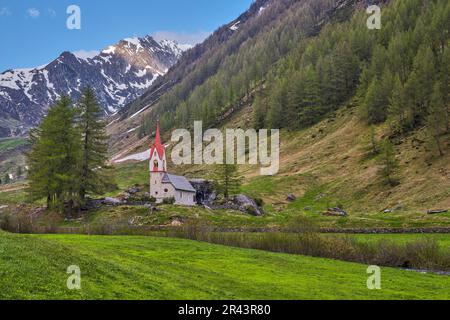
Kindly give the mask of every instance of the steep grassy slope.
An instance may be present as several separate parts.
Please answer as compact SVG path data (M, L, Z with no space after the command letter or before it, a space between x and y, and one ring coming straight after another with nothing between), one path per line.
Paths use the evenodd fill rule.
M332 218L338 225L372 225L378 221L399 227L407 225L420 225L424 222L433 224L448 224L448 215L428 216L425 212L430 209L446 209L450 207L450 135L442 136L442 146L446 154L438 158L425 141L429 140L424 129L419 126L402 137L398 135L392 139L400 166L398 174L400 185L393 187L384 184L379 174L380 168L378 158L369 153L369 141L370 131L361 116L364 102L356 97L357 83L364 80L364 75L358 80L359 71L354 74L348 70L356 82L346 97L356 96L345 103L340 102L334 107L313 121L323 119L319 123L306 129L290 131L282 129L281 144L281 166L279 174L273 177L260 177L257 167L240 167L242 175L246 177L243 192L265 200L268 214L304 213L312 216L323 222L327 220L319 215L328 207L340 205L351 213L351 218L357 218L358 222L348 224L348 220ZM254 126L255 111L258 107L253 98L267 95L268 105L279 105L279 114L288 114L289 100L296 100L289 88L278 95L273 82L295 82L296 78L287 76L285 69L301 69L305 61L328 57L334 64L339 62L339 46L330 45L341 40L362 50L360 45L368 50L366 60L370 65L371 49L369 44L376 40L374 34L394 44L396 38L390 38L395 32L413 28L420 34L421 24L431 11L416 23L415 2L409 1L403 6L396 1L388 8L384 8L386 15L385 28L379 33L369 32L366 37L360 37L367 32L364 13L358 12L354 22L350 17L353 11L364 4L359 1L334 1L333 19L323 19L322 33L309 33L302 29L311 25L307 23L297 26L315 46L308 46L309 40L305 40L306 50L302 44L304 39L293 37L291 42L297 42L298 47L290 52L287 48L273 69L266 70L260 81L242 81L248 87L246 93L221 109L218 126L225 128L248 128ZM172 104L189 105L187 116L188 121L200 118L217 106L208 99L200 115L196 113L205 96L214 91L214 87L203 85L192 89L191 95L185 99L174 99ZM136 131L127 134L113 149L121 155L148 148L151 140L147 137L139 141ZM171 171L193 177L207 177L211 169L204 166L171 166ZM265 29L239 47L239 54L230 53L230 60L247 57L250 43L260 44L262 39L271 33ZM124 131L138 124L136 119L142 116L152 120L154 115L149 111L126 121L114 123L110 130ZM386 123L377 126L375 136L379 143L394 135ZM289 33L292 26L288 17L278 16L273 24ZM229 86L233 78L223 80L219 75L229 74L221 70L204 82L221 79L224 86ZM303 23L310 12L302 7L295 7ZM339 90L337 83L345 77L345 69L331 84L333 90ZM181 115L169 107L164 116L171 118ZM351 26L362 28L349 39L344 36L352 31ZM292 193L299 199L293 203L286 202L286 196ZM322 47L327 47L332 53L318 55ZM365 63L355 64L356 69L364 68ZM349 30L345 32L333 34L332 30ZM282 38L273 41L280 45L284 43ZM247 27L243 27L237 37L245 33ZM415 33L418 42L427 43ZM281 103L272 102L280 95ZM247 74L247 67L242 67L242 74ZM394 211L388 214L380 213L386 210ZM168 131L165 137L167 142L170 137ZM320 91L321 96L325 96L327 92ZM430 5L436 12L435 4ZM346 10L337 10L343 6ZM177 95L176 91L168 95ZM293 118L299 115L293 112ZM254 24L259 22L255 17ZM400 13L405 16L396 17ZM406 47L414 47L408 43ZM232 117L224 117L230 113ZM387 107L388 100L383 107Z
M380 168L376 158L370 155L369 146L369 128L360 122L353 109L344 108L314 127L299 132L283 133L281 140L281 162L279 175L273 178L257 176L258 170L252 167L242 173L251 180L245 188L250 193L258 194L273 202L283 201L288 193L293 193L300 197L297 203L291 204L300 208L313 204L309 201L320 200L315 202L328 202L332 205L341 204L352 211L363 212L378 212L384 209L397 207L401 210L425 211L431 208L450 208L450 153L442 157L433 156L425 144L418 146L414 144L416 138L424 139L422 132L418 132L399 141L396 147L397 159L401 162L398 174L400 185L395 187L388 186L382 181L378 172ZM388 128L382 125L376 128L378 139L389 134ZM445 139L448 151L450 139L448 135Z
M416 273L386 268L382 269L382 290L371 291L366 288L367 275L367 266L330 260L231 248L183 240L133 237L41 236L13 235L0 232L0 299L440 299L450 299L450 277ZM68 275L65 270L72 265L77 265L81 268L82 291L69 291L66 286Z
M24 152L27 148L28 143L26 139L22 138L6 138L4 139L0 139L0 178L3 179L6 173L15 174L18 166L24 167L25 163L25 159Z
M317 33L325 23L334 19L348 18L353 11L363 0L259 0L254 2L249 10L233 22L219 29L202 44L187 52L180 62L150 88L148 92L112 119L108 129L111 136L112 152L115 156L131 151L146 142L139 140L143 133L147 134L153 132L149 125L154 124L157 117L161 120L162 131L172 128L165 125L167 119L178 117L178 106L196 96L202 99L191 101L188 113L185 118L203 118L205 114L202 109L204 94L213 91L213 86L222 88L221 101L208 102L209 113L228 111L236 101L251 89L262 76L272 70L279 60L284 57L304 39Z

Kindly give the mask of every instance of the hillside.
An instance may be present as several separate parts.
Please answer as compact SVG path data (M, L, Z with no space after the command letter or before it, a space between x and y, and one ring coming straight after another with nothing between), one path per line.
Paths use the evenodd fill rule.
M241 191L256 198L263 198L266 214L262 217L252 217L233 212L212 212L202 209L164 208L144 225L170 224L170 217L174 214L184 217L198 215L217 226L226 228L241 227L273 227L284 226L296 216L303 215L310 217L322 227L353 228L386 227L395 228L450 226L450 213L435 215L426 214L428 210L450 208L450 153L440 158L436 153L430 154L428 143L417 145L417 141L424 139L424 133L420 131L398 141L396 147L396 156L400 163L400 168L398 172L399 186L391 187L383 182L380 176L379 156L373 156L370 152L370 127L360 122L357 113L357 106L351 105L339 110L312 127L299 131L281 130L280 172L274 177L264 177L259 175L259 166L240 166L240 174L245 178ZM148 187L148 162L129 161L125 163L116 164L116 174L121 190L136 184ZM223 127L235 127L246 128L251 126L253 113L251 104L244 104L242 108L224 122ZM169 171L195 178L210 176L211 167L203 165L175 166L169 162ZM124 221L133 216L145 215L145 211L130 208L122 210L107 210L94 213L92 219L108 219L113 216ZM350 214L347 218L321 216L325 209L340 205ZM385 125L376 126L376 140L381 141L382 137L389 134L389 128ZM289 194L295 195L298 199L293 202L286 201ZM445 137L446 145L450 145L450 134Z
M17 176L18 167L21 167L21 170L24 171L25 163L25 157L24 153L28 147L28 143L26 139L22 138L0 138L0 179L4 182L6 174L12 174L13 176Z
M0 231L0 284L2 288L0 299L198 299L446 299L450 297L448 277L386 268L383 269L383 290L369 291L366 286L367 266L323 259L232 248L184 240L144 237L61 236L55 235L41 236L11 235ZM68 275L65 270L73 264L81 268L81 291L69 291L66 286Z
M241 174L246 178L242 191L257 197L263 197L270 213L301 212L315 216L330 206L342 206L363 223L390 221L399 226L435 220L448 225L448 215L430 216L425 213L432 209L448 209L450 205L450 137L444 125L428 115L437 115L448 122L448 99L445 94L448 87L448 23L449 5L444 1L435 1L425 4L415 0L383 2L385 28L380 31L370 31L365 26L366 16L359 1L319 1L314 3L290 1L283 2L292 15L282 15L269 4L261 15L248 20L239 30L241 36L248 35L252 25L270 16L274 21L240 45L236 53L231 53L221 67L211 76L205 78L202 84L191 88L192 78L186 77L155 104L124 120L116 119L110 126L113 160L146 150L150 144L149 134L157 116L165 129L167 142L172 128L191 128L193 120L203 120L205 127L234 128L281 128L281 171L275 177L258 177L257 168L241 167ZM375 141L379 150L388 143L396 153L392 160L399 163L395 183L386 184L382 176L382 154L371 152L371 139ZM207 177L208 168L200 166L173 167L169 170L192 177ZM264 54L285 44L282 38L272 39L273 33L289 33L290 46L278 52L272 65ZM294 194L299 199L292 203L286 201L287 194ZM234 38L232 37L220 47L225 52ZM294 15L302 21L295 28L291 23ZM440 156L435 141L437 137L442 152ZM293 30L304 32L298 37L292 35ZM304 16L314 10L312 21ZM397 59L406 50L403 63ZM436 110L432 101L442 101Z
M215 113L219 114L232 106L258 79L253 79L256 73L257 78L269 71L276 62L289 53L300 40L307 36L316 34L324 22L335 18L350 8L354 8L360 1L348 0L328 0L314 1L284 0L280 1L266 0L259 0L254 2L247 12L215 32L202 44L187 52L181 59L165 76L161 78L141 97L126 107L117 115L111 118L109 129L113 154L123 153L124 146L128 149L145 142L137 142L143 136L151 133L157 117L161 120L162 129L166 131L174 127L169 119L176 120L179 116L174 110L184 106L183 101L192 97L201 98L189 104L189 108L196 108L195 113L191 112L183 119L201 119ZM204 101L206 95L214 92L219 86L223 84L220 94L221 98L210 103ZM205 107L212 110L203 113ZM190 123L183 123L184 126L190 126ZM254 67L261 60L260 66Z

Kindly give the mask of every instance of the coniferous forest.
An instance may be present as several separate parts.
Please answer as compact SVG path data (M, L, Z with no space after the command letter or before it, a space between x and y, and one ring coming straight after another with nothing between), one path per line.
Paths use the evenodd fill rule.
M326 26L313 38L333 1L302 1L291 10L283 13L283 23L270 23L270 17L290 1L282 1L276 6L269 8L260 19L266 20L271 29L263 34L251 38L252 26L240 31L249 40L223 48L224 52L240 49L221 60L221 52L215 55L185 81L181 82L155 106L155 112L161 120L161 125L164 130L176 127L189 127L194 119L203 121L206 127L216 124L217 118L236 105L242 97L259 88L254 105L254 124L256 128L269 127L296 130L310 126L351 99L356 99L360 107L360 119L368 124L378 124L388 121L392 129L392 133L401 135L425 126L434 140L436 149L441 149L439 136L449 129L449 90L450 59L449 38L450 4L446 0L427 1L413 0L395 1L383 10L381 30L370 30L365 27L367 16L363 11L356 12L347 22L335 17L335 21ZM141 135L149 133L155 121L147 118L141 129ZM217 73L207 79L207 72L211 69L217 69Z
M102 119L103 115L96 100L95 94L91 88L86 88L75 106L68 96L62 97L49 111L47 116L39 127L30 132L31 149L27 156L29 170L28 181L29 185L28 190L30 200L46 199L47 208L57 210L66 214L70 217L74 209L79 209L86 201L88 195L100 195L114 187L114 182L107 163L108 157L108 138L105 131L105 124Z

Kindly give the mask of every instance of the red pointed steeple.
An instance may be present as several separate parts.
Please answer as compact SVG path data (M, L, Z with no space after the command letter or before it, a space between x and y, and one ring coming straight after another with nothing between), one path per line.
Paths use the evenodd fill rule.
M158 120L155 136L155 141L151 149L150 156L151 158L153 155L156 149L159 159L164 159L165 152L165 148L161 143L160 133L159 122Z

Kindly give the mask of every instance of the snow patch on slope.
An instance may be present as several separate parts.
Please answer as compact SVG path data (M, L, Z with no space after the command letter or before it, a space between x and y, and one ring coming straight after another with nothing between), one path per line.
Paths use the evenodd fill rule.
M114 163L120 163L133 160L136 161L145 161L149 159L150 157L150 151L151 151L150 149L143 152L135 154L130 155L124 158L116 160L114 160Z
M238 21L230 27L230 30L235 31L239 29L239 26L238 26L240 23L240 21Z

